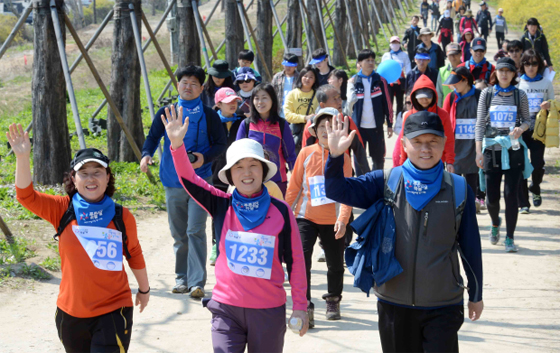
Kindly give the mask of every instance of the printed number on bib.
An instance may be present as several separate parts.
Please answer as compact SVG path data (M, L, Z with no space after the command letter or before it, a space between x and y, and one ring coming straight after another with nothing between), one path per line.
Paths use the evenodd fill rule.
M498 26L504 26L504 20L502 19L496 19L496 21L495 25Z
M490 122L492 127L499 128L506 128L515 127L516 120L517 116L517 107L513 106L492 106L490 109Z
M72 229L82 246L93 263L98 269L110 271L122 271L123 266L122 262L123 256L122 233L114 229L86 226L81 226L73 225Z
M316 176L308 178L311 197L311 206L318 206L328 204L336 202L326 197L325 182L324 176Z
M236 274L251 277L267 279L271 279L271 272L274 254L275 254L275 238L274 236L238 231L234 231L228 230L225 240L227 263L230 270Z
M474 139L475 135L475 129L476 119L457 119L456 122L455 139Z
M530 113L538 113L540 110L540 106L542 103L544 99L544 94L542 93L528 93L527 96L528 97L529 109Z

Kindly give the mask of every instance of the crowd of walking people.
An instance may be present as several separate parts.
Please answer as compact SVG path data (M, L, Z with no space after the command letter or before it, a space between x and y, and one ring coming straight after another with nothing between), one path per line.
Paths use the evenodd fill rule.
M212 344L215 352L282 352L286 327L286 293L282 284L289 281L293 308L288 327L302 336L316 325L311 283L313 252L318 240L327 266L326 320L344 319L340 304L343 298L345 264L355 277L354 285L368 293L372 287L378 299L379 331L384 352L458 352L458 332L464 320L463 292L468 292L468 318L478 320L483 310L482 244L476 215L486 208L492 221L487 240L497 246L502 228L500 213L501 186L503 178L505 206L505 252L518 252L514 239L519 213L527 215L532 207L541 207L545 147L549 145L540 131L548 113L557 109L549 76L553 69L545 33L535 18L528 19L526 31L520 39L505 39L509 29L502 8L494 18L483 1L475 17L469 0L449 0L440 8L440 1L421 0L418 16L413 16L403 37L390 37L390 50L380 58L368 48L357 53L358 72L354 75L330 65L329 53L323 47L314 51L308 64L301 67L301 58L291 53L283 54L282 69L267 83L253 67L254 52L241 50L236 69L219 59L206 71L193 64L177 70L179 101L158 111L144 143L140 168L145 173L154 162L152 157L163 138L163 152L159 163L175 257L175 284L170 291L201 299L212 315ZM107 157L97 149L78 150L64 179L68 197L47 195L34 189L31 179L29 134L14 124L6 134L17 158L16 187L18 200L28 209L53 224L61 241L62 276L55 320L59 337L67 352L126 351L130 342L133 303L122 259L124 255L139 285L135 301L141 312L148 303L150 287L133 214L113 201L114 179ZM377 61L396 61L400 66L399 78L392 82L376 71ZM493 29L500 49L493 65L486 57L488 38ZM206 298L207 259L215 268L216 282L211 298ZM387 139L397 133L392 166L386 166ZM212 249L207 249L207 214L212 217ZM366 210L354 222L353 208ZM463 262L467 283L461 277L459 259Z

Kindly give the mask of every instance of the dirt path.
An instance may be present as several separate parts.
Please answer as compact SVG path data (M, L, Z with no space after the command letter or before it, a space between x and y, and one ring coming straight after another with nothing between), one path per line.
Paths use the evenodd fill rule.
M475 323L466 320L459 334L461 350L465 352L552 352L560 350L560 339L557 334L560 329L560 280L557 272L560 267L560 164L560 151L553 149L546 152L547 172L543 186L543 205L538 209L533 208L531 215L520 215L515 239L521 250L516 254L505 254L502 244L492 247L487 239L490 219L484 210L478 218L482 236L484 271L484 296L485 308L481 320ZM211 352L210 313L202 308L199 301L191 300L185 295L173 295L169 291L174 282L172 242L165 213L139 220L138 229L148 268L152 290L151 302L143 314L135 313L131 352ZM325 303L318 298L326 291L326 264L313 261L312 295L316 303L316 328L301 338L287 331L285 352L381 352L377 327L376 298L372 296L368 298L352 285L353 279L349 273L345 273L345 288L342 306L342 321L324 321ZM0 310L3 319L0 323L0 351L8 353L33 352L62 352L63 348L58 340L53 319L58 291L59 277L47 282L37 282L33 289L24 291L0 291ZM214 268L209 266L207 288L209 292L215 283ZM496 50L495 36L489 38L488 58L492 58ZM389 158L396 141L394 137L387 142ZM45 232L51 233L53 228L45 226ZM131 288L137 289L135 282L131 281ZM386 167L393 162L387 157Z

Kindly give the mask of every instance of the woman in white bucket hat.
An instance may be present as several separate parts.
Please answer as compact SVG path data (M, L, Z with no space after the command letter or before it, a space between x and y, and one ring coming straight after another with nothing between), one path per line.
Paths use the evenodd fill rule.
M182 141L188 129L189 119L181 123L173 107L162 118L171 143L171 151L180 181L191 197L213 217L218 247L218 256L215 267L216 283L212 293L212 299L204 303L212 313L212 339L215 352L244 351L247 344L249 352L282 352L286 327L286 294L283 287L284 273L282 262L286 263L292 289L293 309L292 318L301 320L300 337L305 334L308 327L306 291L307 285L302 245L295 217L286 203L270 196L263 184L277 173L277 166L265 158L262 146L256 141L246 138L233 142L226 154L227 163L218 174L220 181L237 187L232 194L225 193L213 187L197 176L190 162ZM178 116L182 116L181 107Z

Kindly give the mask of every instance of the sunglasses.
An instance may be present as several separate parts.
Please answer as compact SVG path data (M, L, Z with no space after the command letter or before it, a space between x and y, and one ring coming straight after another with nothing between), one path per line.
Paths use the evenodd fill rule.
M252 80L238 80L238 82L237 80L238 84L248 83L254 81Z
M406 105L411 105L411 103L412 102L408 101L407 100Z
M522 65L532 67L537 67L539 66L538 62L526 62Z
M522 51L518 49L517 50L513 50L507 51L512 54L519 53Z
M477 50L474 50L474 52L479 53L484 53L485 50L479 50L481 49Z

